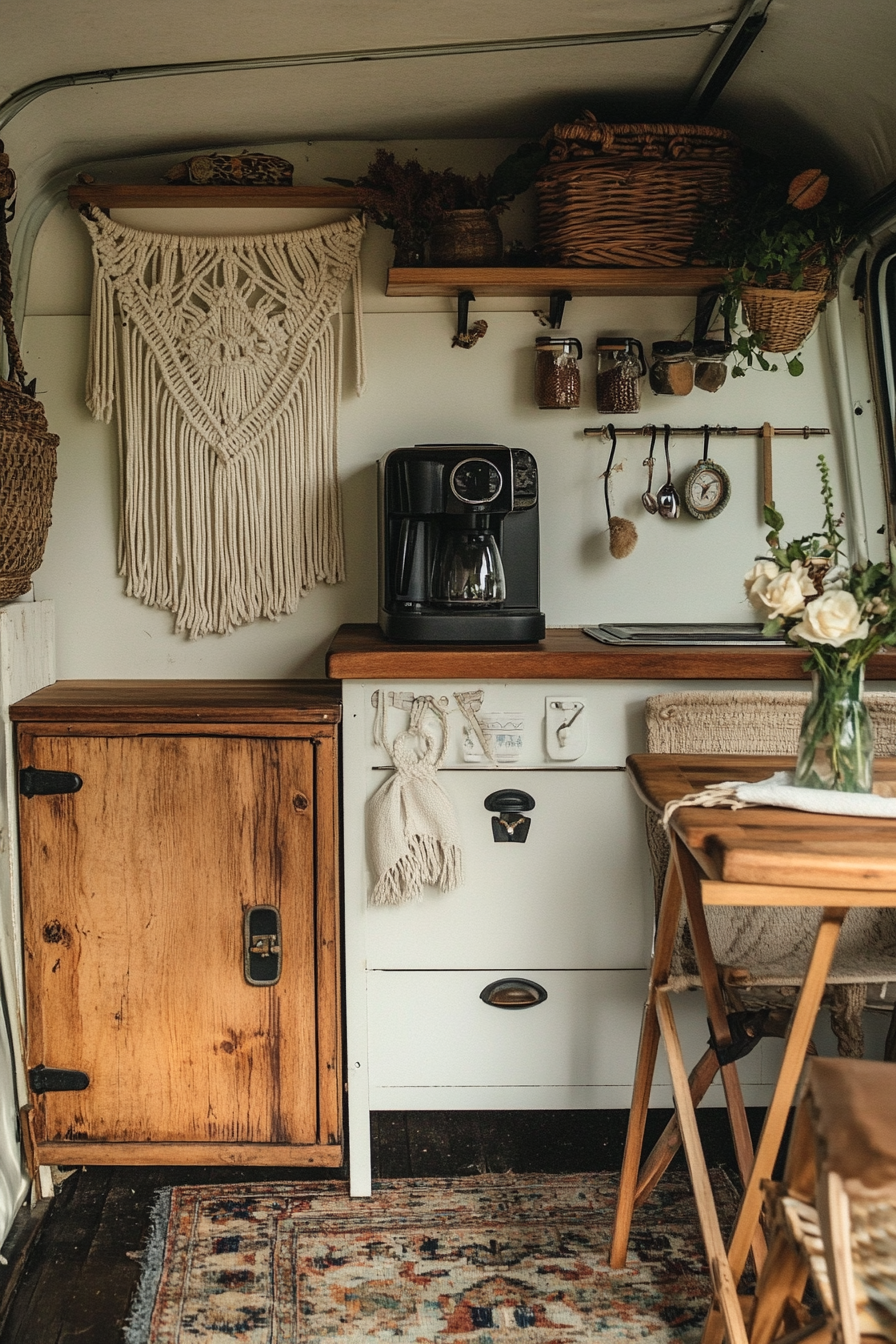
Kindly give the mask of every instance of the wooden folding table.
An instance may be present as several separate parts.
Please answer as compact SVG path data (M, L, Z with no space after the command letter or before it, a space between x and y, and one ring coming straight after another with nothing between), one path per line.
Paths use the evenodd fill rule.
M659 913L618 1199L610 1263L620 1268L625 1262L650 1092L660 1034L668 1056L678 1123L692 1181L715 1296L704 1334L704 1344L717 1344L724 1333L732 1344L747 1344L748 1334L737 1290L750 1250L760 1269L766 1249L761 1229L762 1182L772 1175L843 921L852 907L896 907L896 820L845 817L777 808L691 807L678 808L671 821L672 854ZM787 1033L784 1057L754 1159L736 1064L728 1061L720 1069L745 1190L727 1250L722 1237L697 1127L694 1100L672 1010L668 978L683 898L716 1046L722 1053L731 1043L726 1007L706 923L704 906L796 906L821 908L821 917L814 946ZM794 765L790 757L655 754L631 756L627 763L634 787L648 806L661 812L669 802L727 780L759 780ZM896 785L896 757L875 762L875 782Z

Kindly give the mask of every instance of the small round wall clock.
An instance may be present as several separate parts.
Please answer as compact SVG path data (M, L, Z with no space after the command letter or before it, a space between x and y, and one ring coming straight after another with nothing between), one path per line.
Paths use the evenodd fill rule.
M683 491L683 501L690 514L697 519L710 519L719 515L729 502L731 494L731 486L728 474L721 466L708 458L710 431L708 425L704 430L704 451L701 460L693 467L686 480Z

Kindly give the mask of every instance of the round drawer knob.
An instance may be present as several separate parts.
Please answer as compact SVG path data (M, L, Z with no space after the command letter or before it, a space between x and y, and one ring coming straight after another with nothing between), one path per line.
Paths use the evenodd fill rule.
M508 1009L530 1008L544 1002L548 996L546 990L536 982L519 978L505 978L488 984L480 993L480 999L491 1006Z

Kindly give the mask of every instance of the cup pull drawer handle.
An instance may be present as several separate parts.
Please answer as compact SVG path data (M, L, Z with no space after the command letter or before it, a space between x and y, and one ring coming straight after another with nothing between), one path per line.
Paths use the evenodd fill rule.
M271 986L279 981L282 968L282 947L280 913L278 908L268 905L258 905L246 909L244 919L244 972L247 983L254 986Z
M480 999L491 1006L507 1009L520 1009L533 1007L545 1001L548 995L544 987L530 980L519 978L505 978L488 984L480 993Z

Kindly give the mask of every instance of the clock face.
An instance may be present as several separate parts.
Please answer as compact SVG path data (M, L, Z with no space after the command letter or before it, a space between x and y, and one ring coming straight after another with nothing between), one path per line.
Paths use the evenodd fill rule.
M717 516L728 503L730 496L730 480L725 470L710 460L699 462L693 469L685 482L684 501L688 510L694 517L705 519Z

